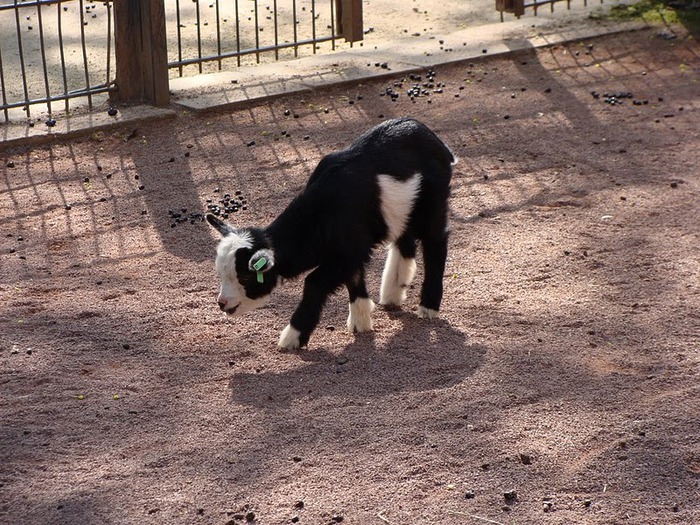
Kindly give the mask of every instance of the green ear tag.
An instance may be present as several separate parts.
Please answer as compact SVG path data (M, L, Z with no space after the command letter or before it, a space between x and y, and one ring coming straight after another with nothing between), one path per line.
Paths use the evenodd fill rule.
M267 262L266 258L262 257L256 261L253 265L253 269L255 269L257 273L256 274L258 283L262 283L264 282L263 273L260 269L264 268L267 263Z

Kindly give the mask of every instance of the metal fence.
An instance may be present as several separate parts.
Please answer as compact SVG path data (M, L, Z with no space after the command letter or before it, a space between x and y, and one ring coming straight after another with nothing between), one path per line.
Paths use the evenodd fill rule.
M557 3L566 3L566 8L571 10L571 0L534 0L530 1L520 0L496 0L496 10L500 11L501 21L504 21L504 13L512 14L518 17L523 16L527 9L532 9L533 16L537 16L539 8L549 5L550 12L554 12L554 5ZM583 0L584 7L588 6L588 0ZM600 4L604 4L604 0L599 0Z
M0 0L0 122L25 121L31 126L39 119L52 126L52 113L60 110L68 113L85 104L90 111L108 100L126 102L144 101L156 105L169 104L169 81L171 77L200 74L268 60L279 60L336 48L337 41L354 42L363 39L363 0L172 0ZM495 0L497 11L521 16L531 9L534 15L546 5L562 2L571 8L571 0Z
M30 1L0 0L0 101L0 111L5 122L10 121L11 116L31 120L33 107L38 106L50 115L57 106L70 112L70 100L78 98L92 108L94 95L113 89L113 24L111 2L90 3L83 0L34 0ZM94 45L99 40L103 41L102 45ZM47 125L53 124L49 117Z
M203 3L198 2L174 0L165 3L168 32L168 66L180 76L187 74L190 65L190 73L202 73L223 69L225 61L234 61L237 67L249 62L259 63L263 60L276 60L299 57L300 49L316 54L320 44L328 43L329 50L335 50L336 40L341 37L338 31L338 12L342 2L335 0L275 0L264 2L245 0L216 0Z
M297 57L301 53L316 53L324 43L333 51L337 40L354 41L362 39L361 0L227 0L114 0L90 2L85 0L0 0L0 122L25 121L32 125L41 117L49 127L53 124L52 113L59 109L67 113L84 104L90 111L95 104L104 104L109 97L121 101L142 100L159 105L168 103L168 77L211 72L248 63Z

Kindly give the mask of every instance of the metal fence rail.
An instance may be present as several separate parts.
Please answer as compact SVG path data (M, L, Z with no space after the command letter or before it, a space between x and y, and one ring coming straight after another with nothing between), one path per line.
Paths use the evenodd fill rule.
M111 98L115 101L131 102L144 101L157 105L166 105L169 100L168 77L206 73L223 69L228 64L240 66L246 63L297 57L301 53L316 53L325 42L334 51L337 39L353 42L362 39L362 0L164 0L0 0L0 122L21 121L34 125L39 115L48 114L43 120L50 126L54 124L51 114L59 110L67 112L86 104L89 110Z
M28 1L0 0L0 109L5 122L10 122L10 110L21 108L26 118L31 119L32 106L39 105L47 110L50 118L45 121L50 126L54 122L50 117L58 102L66 112L70 112L70 100L78 98L85 100L89 108L93 108L93 95L113 90L113 25L111 1L89 3L82 0L34 0ZM93 46L94 39L106 39L106 45Z
M319 44L329 42L331 50L335 50L335 41L342 36L337 32L339 0L273 0L262 3L257 0L215 0L202 3L182 0L168 0L165 5L168 28L168 67L177 71L177 75L184 76L186 66L193 66L192 73L203 73L222 69L224 60L235 59L236 66L241 66L247 57L256 64L265 59L297 58L301 47L315 54Z
M538 9L549 4L550 12L554 12L554 4L564 2L566 3L566 8L571 10L571 4L572 0L533 0L529 1L523 0L496 0L496 10L500 12L501 21L504 21L504 13L514 14L515 16L519 17L524 15L526 9L532 9L533 15L537 17ZM588 0L583 0L584 7L588 7ZM599 0L600 4L604 4L604 0Z

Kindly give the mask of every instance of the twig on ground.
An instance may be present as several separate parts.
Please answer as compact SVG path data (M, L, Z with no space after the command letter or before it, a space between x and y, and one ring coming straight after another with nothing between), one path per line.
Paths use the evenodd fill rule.
M488 518L472 514L465 513L463 512L451 511L450 514L462 516L478 520L495 525L506 525L503 523L498 521L492 520Z
M389 525L392 525L392 522L381 514L384 512L383 510L381 511L377 513L377 517L385 523Z

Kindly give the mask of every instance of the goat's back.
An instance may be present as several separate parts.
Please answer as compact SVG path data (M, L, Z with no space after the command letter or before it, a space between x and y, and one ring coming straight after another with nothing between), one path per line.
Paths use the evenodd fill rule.
M391 175L400 180L404 180L416 173L420 173L424 176L442 178L441 184L448 184L451 171L450 166L456 162L455 156L436 134L425 125L414 119L405 117L386 121L369 130L359 137L346 149L326 155L321 161L308 181L309 186L331 172L343 171L357 177L365 176L372 177L381 174Z

